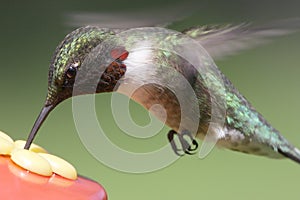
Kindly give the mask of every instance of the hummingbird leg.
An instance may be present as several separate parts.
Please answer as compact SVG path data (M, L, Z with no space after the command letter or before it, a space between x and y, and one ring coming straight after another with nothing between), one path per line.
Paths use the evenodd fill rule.
M182 133L178 135L179 139L184 150L186 154L192 155L196 153L195 151L197 150L198 146L198 142L193 138L192 134L188 131L183 131ZM184 138L184 136L190 137L189 138L191 142L188 142L187 139Z
M168 139L175 154L179 156L183 156L185 154L180 153L181 151L181 149L178 149L176 143L175 145L174 136L176 135L178 136L177 132L173 130L170 130L168 133Z
M173 130L170 130L168 134L168 139L170 143L172 148L176 155L182 156L185 154L181 154L178 152L183 151L187 154L192 155L196 153L195 151L198 147L198 143L188 131L184 131L180 134ZM181 145L182 149L177 148L177 146L175 143L174 138L175 134L177 136ZM183 136L188 136L191 142L187 142L189 141Z

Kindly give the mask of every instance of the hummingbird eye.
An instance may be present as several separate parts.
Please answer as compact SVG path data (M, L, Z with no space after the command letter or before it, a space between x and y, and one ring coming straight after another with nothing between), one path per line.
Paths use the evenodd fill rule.
M72 77L73 79L76 75L77 69L72 65L67 69L66 74L66 76L71 79Z

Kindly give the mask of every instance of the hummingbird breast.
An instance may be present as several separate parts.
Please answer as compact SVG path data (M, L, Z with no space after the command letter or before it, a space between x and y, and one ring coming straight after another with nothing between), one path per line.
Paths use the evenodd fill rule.
M178 130L181 119L181 111L179 103L174 94L168 89L156 84L146 84L137 89L132 95L131 98L143 106L148 110L155 116L160 120L173 129Z
M124 62L127 67L126 73L120 82L117 92L124 94L143 106L155 116L169 127L179 133L183 130L187 130L195 134L205 132L207 126L207 122L209 106L205 104L209 103L207 88L202 86L193 66L177 56L172 57L172 56L162 51L161 52L147 49L135 51L130 53L128 57ZM193 97L190 93L194 93ZM201 124L200 121L200 114L201 116Z

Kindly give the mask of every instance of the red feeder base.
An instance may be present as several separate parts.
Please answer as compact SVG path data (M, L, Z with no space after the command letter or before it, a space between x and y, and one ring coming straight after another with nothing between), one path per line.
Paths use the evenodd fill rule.
M14 164L10 159L10 157L4 156L0 156L0 199L3 200L65 200L69 199L78 200L107 200L107 195L103 187L97 183L89 179L79 176L76 181L69 180L57 175L53 175L50 177L46 177L35 174L21 168Z

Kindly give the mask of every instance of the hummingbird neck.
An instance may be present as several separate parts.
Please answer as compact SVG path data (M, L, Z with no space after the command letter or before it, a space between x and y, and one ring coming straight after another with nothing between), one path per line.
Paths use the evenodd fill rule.
M141 86L141 85L153 82L160 82L157 78L157 73L156 68L155 66L151 67L150 65L152 64L153 60L153 50L147 49L141 49L143 50L132 51L124 62L126 66L126 73L123 78L120 85L119 90L127 90L131 87Z

